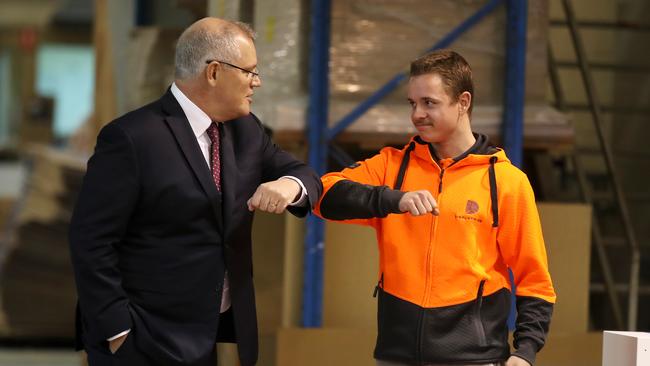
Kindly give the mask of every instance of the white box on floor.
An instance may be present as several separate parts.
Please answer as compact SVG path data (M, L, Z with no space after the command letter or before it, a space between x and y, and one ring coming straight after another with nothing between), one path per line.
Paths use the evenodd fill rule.
M603 359L602 366L646 366L650 365L650 333L638 332L614 331L604 331L603 344Z

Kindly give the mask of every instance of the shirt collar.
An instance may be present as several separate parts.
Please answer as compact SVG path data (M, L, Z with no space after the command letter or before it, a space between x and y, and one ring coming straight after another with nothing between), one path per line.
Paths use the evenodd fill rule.
M180 105L186 116L194 133L197 138L203 134L208 129L212 122L209 116L188 98L177 86L174 81L171 87L171 92Z

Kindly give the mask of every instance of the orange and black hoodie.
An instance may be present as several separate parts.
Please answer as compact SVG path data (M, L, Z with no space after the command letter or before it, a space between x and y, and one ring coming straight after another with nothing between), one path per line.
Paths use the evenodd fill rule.
M503 150L490 146L485 136L476 134L476 142L468 151L455 158L438 159L434 147L415 136L403 149L384 148L375 156L337 173L323 175L324 192L315 212L323 218L370 226L376 230L380 257L380 273L375 295L379 294L378 305L378 335L374 358L417 365L437 363L487 363L505 361L510 355L507 324L510 302L508 267L513 271L517 288L517 318L514 336L515 355L534 364L536 354L544 345L556 296L550 278L541 227L533 193L526 175L510 163ZM440 214L416 216L400 213L398 202L406 191L429 190L438 203Z

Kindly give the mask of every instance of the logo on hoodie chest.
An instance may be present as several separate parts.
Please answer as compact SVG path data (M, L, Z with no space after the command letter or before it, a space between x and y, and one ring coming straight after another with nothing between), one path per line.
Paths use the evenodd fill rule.
M455 218L459 220L474 221L481 223L483 221L481 217L475 216L479 211L479 204L475 201L471 200L467 200L464 211L464 214L455 214Z
M465 209L465 213L469 215L475 214L479 211L479 207L478 203L472 200L467 200L466 206Z

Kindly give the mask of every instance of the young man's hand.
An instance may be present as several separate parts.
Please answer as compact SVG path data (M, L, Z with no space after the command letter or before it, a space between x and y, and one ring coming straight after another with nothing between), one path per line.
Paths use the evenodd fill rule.
M402 212L410 212L414 216L424 215L428 213L433 213L434 215L438 215L439 211L437 203L430 192L426 190L420 190L418 191L413 191L405 193L399 201L399 210Z
M527 361L519 357L515 356L510 356L508 360L506 361L505 366L531 366Z

